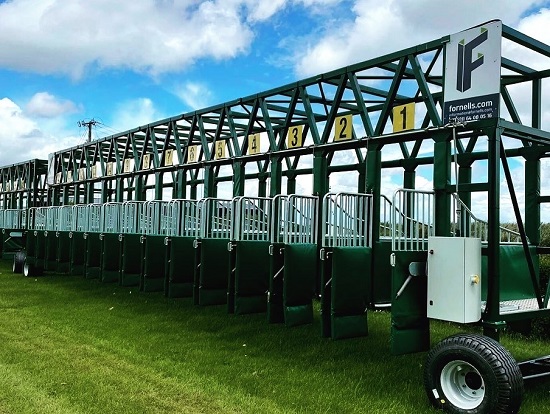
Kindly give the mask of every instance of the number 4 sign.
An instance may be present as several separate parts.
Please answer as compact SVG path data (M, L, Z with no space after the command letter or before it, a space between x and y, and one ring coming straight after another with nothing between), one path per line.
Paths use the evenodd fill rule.
M415 102L410 103L394 107L393 110L393 133L414 129L415 123Z
M256 134L252 134L248 136L248 154L250 155L259 154L260 152L260 135L261 134L257 133Z

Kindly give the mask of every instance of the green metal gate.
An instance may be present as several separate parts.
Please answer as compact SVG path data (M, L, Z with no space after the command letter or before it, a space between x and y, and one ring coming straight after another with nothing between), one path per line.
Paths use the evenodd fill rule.
M143 246L143 271L140 286L140 290L148 292L155 291L164 292L166 288L166 274L168 250L166 240L168 233L168 228L169 220L166 219L168 215L169 205L169 201L149 201L144 204L143 209L143 214L141 220L143 228L143 236L141 239Z
M166 214L168 237L165 239L168 246L168 259L166 282L167 281L165 294L169 297L192 297L195 272L200 261L200 257L197 257L200 252L199 248L195 248L195 241L199 238L200 230L199 214L196 200L178 200L170 201Z
M85 277L91 279L100 278L101 270L101 255L102 251L101 230L101 216L102 204L91 204L86 206L87 208L85 232L83 236L86 242L86 252Z
M195 246L200 246L200 259L194 291L194 303L201 305L209 305L226 304L228 284L227 276L230 270L230 259L227 247L231 237L231 220L232 200L213 198L200 199L198 207L201 227L200 240L196 241Z
M270 222L272 214L272 199L263 197L236 197L233 201L231 213L231 240L227 247L230 253L230 263L228 275L228 309L229 313L241 314L263 312L267 310L267 293L269 285L269 266Z
M322 246L320 255L322 262L322 282L321 305L322 331L323 336L335 339L362 336L368 334L367 309L371 277L373 204L373 195L369 194L339 193L327 193L323 199L322 216L322 230L321 234Z
M144 222L143 211L145 202L141 201L126 201L121 207L121 225L119 239L121 245L120 268L120 284L127 287L134 286L140 287L142 282L143 264L144 253L142 241L144 232L143 230Z
M271 225L270 264L270 273L268 299L268 320L271 324L284 322L286 326L296 326L313 322L313 305L312 301L315 293L315 285L318 272L318 249L317 244L318 198L314 196L292 195L279 195L274 198Z

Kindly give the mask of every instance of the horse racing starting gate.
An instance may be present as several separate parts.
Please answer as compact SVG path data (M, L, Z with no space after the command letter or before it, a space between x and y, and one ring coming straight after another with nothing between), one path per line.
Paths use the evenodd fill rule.
M386 308L391 314L390 350L396 355L428 350L423 376L428 399L435 406L453 413L517 412L521 403L524 381L550 375L550 355L518 363L499 342L502 330L519 322L528 327L533 319L550 316L548 281L541 279L540 256L550 254L550 247L541 245L543 206L550 202L544 179L550 146L547 118L550 47L496 20L440 39L254 95L160 121L51 154L48 161L33 160L0 168L0 246L4 258L13 256L13 270L29 276L52 271L158 292L173 298L190 297L197 306L224 305L230 314L267 313L267 321L293 327L320 321L322 336L336 339L368 336L368 311ZM430 348L430 320L478 325L483 334L456 334ZM415 188L425 180L430 187Z

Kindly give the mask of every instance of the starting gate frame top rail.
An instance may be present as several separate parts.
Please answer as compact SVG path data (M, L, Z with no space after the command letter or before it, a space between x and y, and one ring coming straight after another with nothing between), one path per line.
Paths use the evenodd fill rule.
M443 76L441 66L437 64L451 36L447 35L435 40L263 92L141 126L134 129L54 153L52 173L59 176L59 180L50 184L55 187L73 186L77 182L105 180L137 174L149 174L158 170L173 171L183 168L193 171L202 166L227 164L241 160L258 162L259 171L267 171L268 158L278 151L289 168L294 164L289 157L311 152L311 147L357 148L366 144L356 139L338 142L330 142L334 126L339 117L350 115L360 118L366 138L380 139L385 143L419 139L427 128L439 128L444 126L439 113L442 100ZM511 134L521 138L542 139L547 145L550 141L550 134L539 134L519 121L513 102L507 89L510 85L536 81L550 76L550 71L529 68L508 56L503 56L501 81L503 99L512 122L503 120L502 127ZM393 106L412 102L422 105L426 113L421 130L414 130L418 137L401 135L387 136L385 129L391 120L390 111ZM507 26L502 24L502 38L517 47L504 50L508 54L519 48L544 58L550 58L550 47ZM259 154L248 151L250 136L265 133L269 144L269 150ZM287 141L290 128L304 127L300 134L311 139L311 145L290 145ZM414 93L408 95L398 87L403 81L413 85ZM227 148L227 156L216 157L217 144ZM371 80L378 78L382 81L373 87ZM359 162L363 161L361 154L357 154Z

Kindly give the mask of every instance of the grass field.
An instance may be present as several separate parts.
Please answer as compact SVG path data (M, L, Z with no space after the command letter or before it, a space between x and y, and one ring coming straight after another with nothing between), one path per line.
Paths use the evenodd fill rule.
M267 324L265 315L236 316L227 314L224 306L202 308L193 306L190 299L168 299L159 294L141 293L136 290L85 279L51 274L41 278L25 278L11 273L11 263L0 262L0 413L387 413L432 413L422 386L422 366L425 354L396 357L389 355L389 313L372 311L369 316L370 336L365 338L337 341L320 338L319 319L313 325L295 328ZM503 342L519 360L550 353L550 343L539 340L506 337ZM550 381L528 386L521 412L540 414L550 403ZM433 343L458 330L453 325L433 323Z

